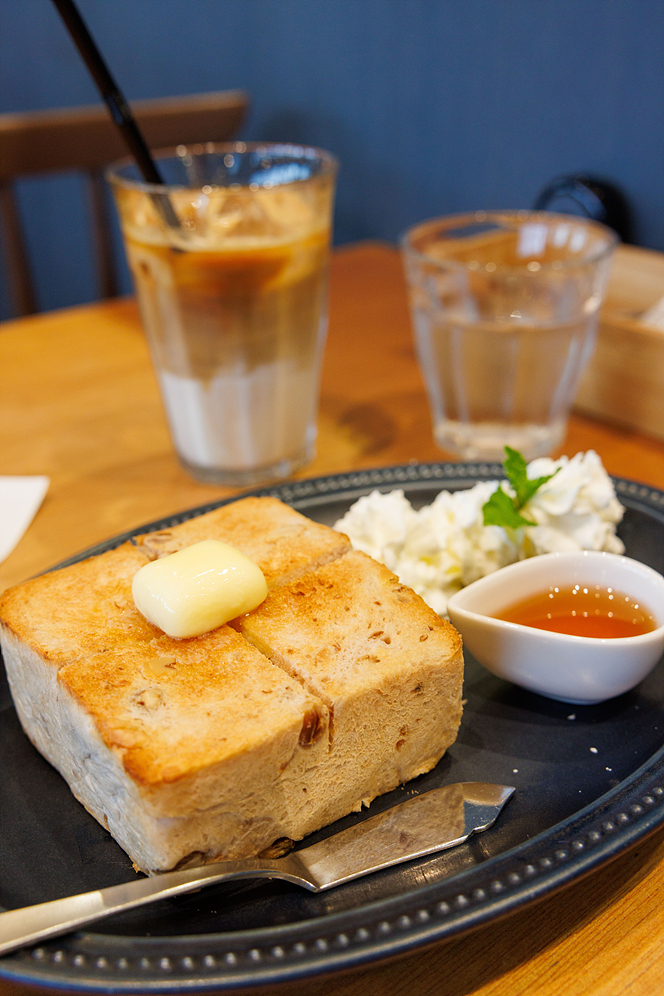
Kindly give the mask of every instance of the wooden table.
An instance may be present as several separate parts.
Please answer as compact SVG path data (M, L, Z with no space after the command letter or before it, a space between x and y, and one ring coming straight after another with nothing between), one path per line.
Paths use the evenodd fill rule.
M0 325L0 474L48 474L52 485L41 509L20 545L0 567L0 590L96 542L143 523L227 495L230 491L197 484L181 470L173 454L133 300L119 300L32 317ZM469 994L597 996L653 994L664 990L664 920L658 890L664 890L664 829L599 872L527 910L465 936L396 961L346 975L323 978L287 987L289 996L462 996ZM380 244L363 244L336 251L332 269L331 324L323 377L318 456L301 477L397 463L449 459L432 441L429 415L413 351L400 262L395 251ZM664 443L574 415L562 452L596 449L609 472L664 488ZM0 996L34 991L0 980ZM259 992L274 994L287 992L281 987Z

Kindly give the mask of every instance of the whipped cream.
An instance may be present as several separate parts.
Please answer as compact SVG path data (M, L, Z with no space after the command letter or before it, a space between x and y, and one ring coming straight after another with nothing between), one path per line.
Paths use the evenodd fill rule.
M528 465L528 478L557 474L537 490L520 512L535 525L516 529L484 525L482 508L501 482L481 482L467 490L439 493L432 504L416 511L400 489L386 494L375 491L357 501L334 527L348 535L353 547L366 553L385 564L405 584L416 590L436 612L444 616L448 598L462 587L504 566L537 554L570 550L595 550L623 554L625 546L615 533L624 511L616 497L614 487L597 454L591 450L569 458L564 456L557 460L538 458ZM509 486L503 481L503 488L511 494Z

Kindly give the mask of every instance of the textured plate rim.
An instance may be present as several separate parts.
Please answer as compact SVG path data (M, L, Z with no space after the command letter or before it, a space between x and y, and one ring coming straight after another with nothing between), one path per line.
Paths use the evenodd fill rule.
M90 992L179 992L247 989L359 967L461 934L516 911L574 882L630 848L664 824L664 746L648 761L599 799L526 842L440 882L386 899L373 901L351 910L286 925L218 934L153 937L130 937L82 932L0 958L0 976L22 983ZM92 547L56 565L62 567L119 545L140 533L171 526L248 495L272 495L298 508L311 509L332 499L354 499L374 488L443 485L462 486L504 476L500 463L412 463L295 481L247 492L159 519ZM664 527L664 491L625 479L613 478L617 493L628 505L660 513Z

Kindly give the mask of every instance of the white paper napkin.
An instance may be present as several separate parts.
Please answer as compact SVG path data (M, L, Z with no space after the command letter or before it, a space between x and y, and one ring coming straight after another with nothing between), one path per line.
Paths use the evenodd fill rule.
M1 476L0 481L0 562L6 559L18 543L30 524L41 504L49 486L49 478L45 476Z

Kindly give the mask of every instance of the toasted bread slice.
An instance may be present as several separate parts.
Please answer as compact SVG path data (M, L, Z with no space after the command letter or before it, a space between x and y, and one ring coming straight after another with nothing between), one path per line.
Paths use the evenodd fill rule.
M262 851L280 837L299 838L321 825L306 790L328 757L327 708L226 625L205 636L181 641L162 637L96 654L64 666L57 674L45 664L34 665L27 686L24 675L15 695L17 709L36 745L65 777L76 796L111 833L144 871L164 870L191 861L233 859Z
M131 589L134 574L148 561L147 555L128 542L102 554L32 579L6 591L0 597L0 628L9 633L28 651L34 653L57 669L78 658L123 644L150 640L161 633L135 609Z
M229 504L165 530L137 536L135 540L141 550L152 559L170 554L205 539L216 539L234 546L260 567L270 588L283 584L340 556L351 549L350 542L345 535L307 518L279 500L269 497L248 497Z
M435 614L416 593L406 587L386 568L360 552L352 552L290 584L273 590L258 608L233 623L248 640L329 707L331 752L326 776L342 809L357 809L375 797L432 768L455 738L460 720L463 667L461 639L454 628Z

